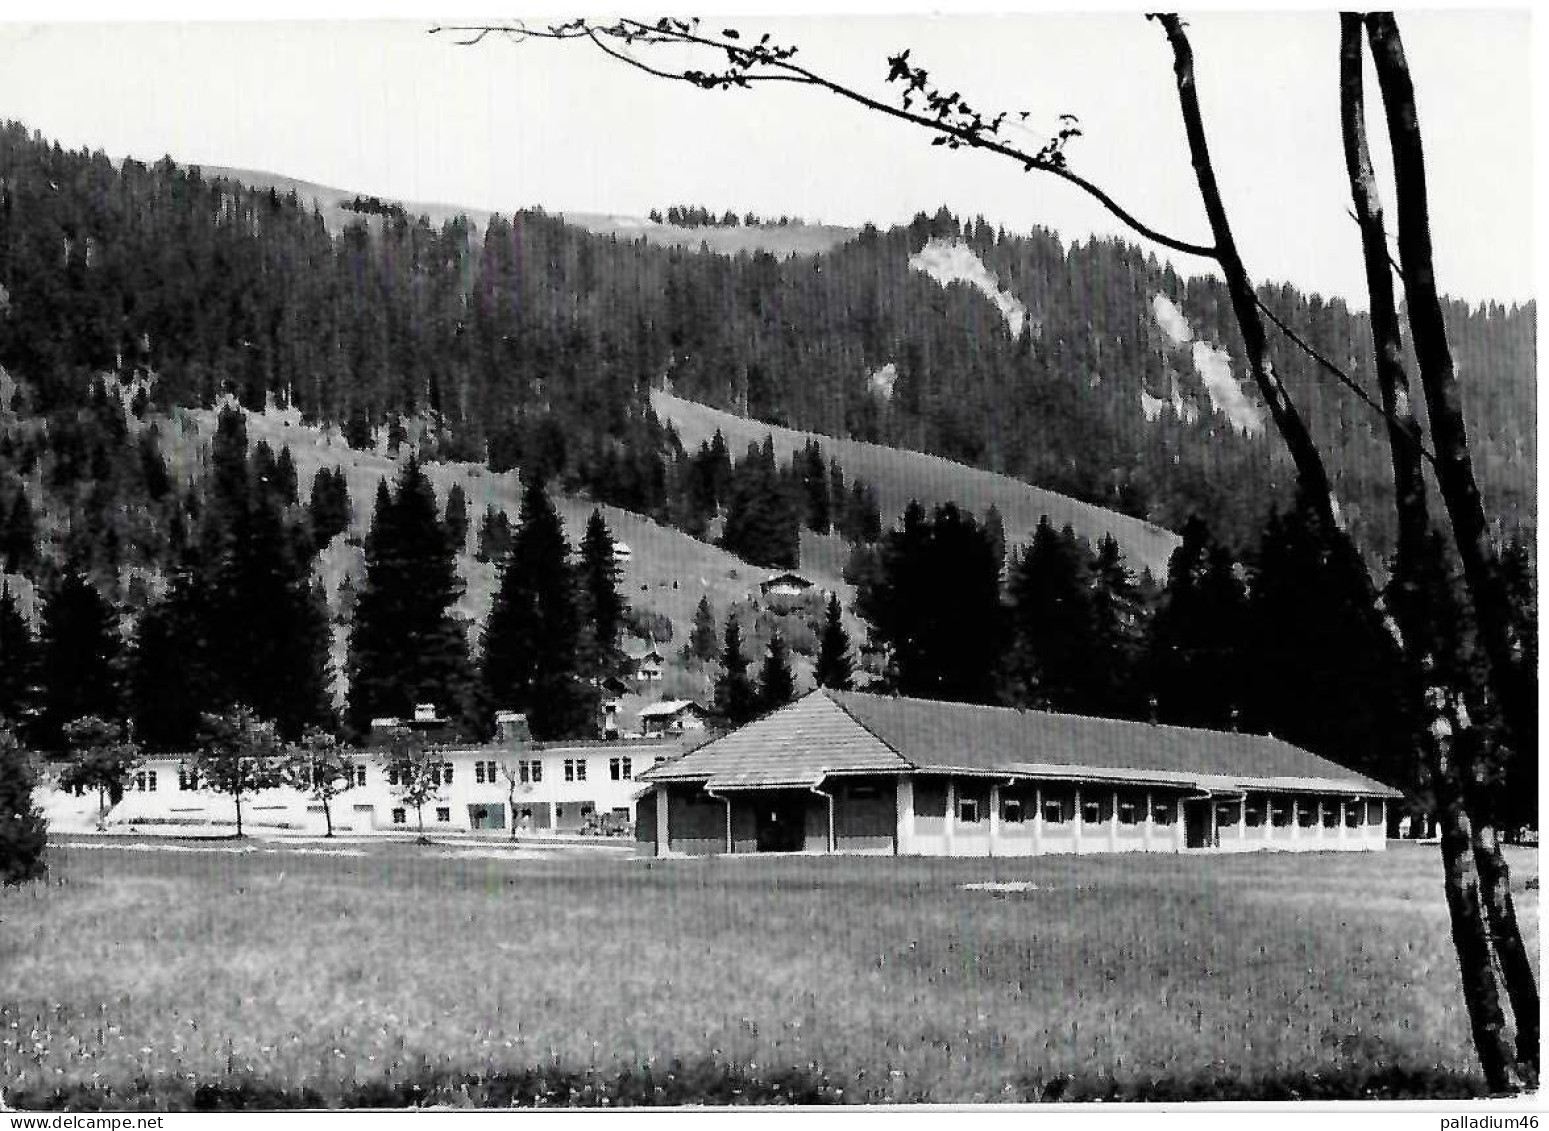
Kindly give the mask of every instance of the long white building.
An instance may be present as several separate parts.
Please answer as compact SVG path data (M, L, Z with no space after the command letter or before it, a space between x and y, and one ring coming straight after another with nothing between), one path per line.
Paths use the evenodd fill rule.
M439 792L422 807L426 831L515 830L536 833L572 833L599 826L629 827L643 784L637 776L660 760L680 752L682 739L663 741L632 740L546 743L447 744L435 747L442 759ZM235 827L233 798L211 790L195 775L192 756L149 756L132 772L122 797L107 810L106 825L112 830ZM330 800L333 831L354 833L417 828L420 815L401 798L380 751L367 748L355 754L353 784ZM306 793L279 786L243 798L244 830L323 833L326 823L322 803ZM37 793L42 810L56 828L88 828L96 822L99 803L94 791L73 794L59 788L57 766Z

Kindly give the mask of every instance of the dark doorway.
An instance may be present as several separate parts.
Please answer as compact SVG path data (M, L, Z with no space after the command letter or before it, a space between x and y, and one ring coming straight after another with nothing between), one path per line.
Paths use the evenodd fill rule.
M802 850L805 846L805 822L806 802L805 797L777 794L756 800L756 845L759 852L789 852Z
M1206 798L1201 800L1188 800L1184 802L1185 840L1186 847L1193 848L1211 847L1210 826L1210 807L1212 802Z

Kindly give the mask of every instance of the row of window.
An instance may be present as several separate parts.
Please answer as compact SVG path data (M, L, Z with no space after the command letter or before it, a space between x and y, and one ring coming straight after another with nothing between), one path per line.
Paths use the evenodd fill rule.
M1382 824L1382 803L1375 801L1340 801L1324 800L1321 812L1321 827L1336 828L1342 821L1347 828ZM1217 802L1216 818L1217 827L1233 827L1241 817L1249 828L1262 827L1265 815L1263 803L1250 800L1245 808L1238 802ZM1072 799L1046 798L1043 802L1043 821L1048 824L1061 824L1075 819ZM1082 824L1105 825L1113 813L1111 798L1086 799L1082 805ZM958 798L957 822L971 824L986 820L986 810L978 798ZM1134 826L1144 822L1144 802L1120 799L1116 811L1118 824ZM1001 821L1012 824L1022 823L1028 819L1027 807L1020 798L1003 798L1001 804ZM1317 799L1305 798L1297 802L1296 814L1298 827L1309 828L1320 822ZM1151 822L1159 826L1171 826L1176 820L1175 802L1157 799L1151 805ZM1269 806L1270 824L1275 827L1288 827L1291 823L1292 809L1290 800L1276 798Z
M407 824L408 812L406 807L394 807L391 811L391 822L396 825ZM439 806L435 808L435 822L440 823L451 823L451 807ZM533 808L524 807L514 812L517 820L533 820ZM580 816L584 820L594 814L595 808L591 803L582 803L579 808ZM479 813L481 819L485 812L481 806ZM629 813L625 810L615 810L615 813Z
M517 779L520 784L541 783L543 779L543 762L538 759L517 761ZM498 764L492 760L474 762L474 779L477 784L496 784L501 779ZM587 758L571 758L563 760L564 780L568 782L583 782L587 780ZM610 779L616 781L633 781L632 758L624 756L609 758ZM131 785L138 792L157 792L157 773L153 769L135 772ZM367 783L367 767L365 763L353 763L347 772L346 789L351 786L364 787ZM201 784L197 770L183 769L178 772L179 791L197 791ZM446 786L454 783L454 765L448 762L442 764L439 771L440 782ZM399 785L400 773L390 766L387 771L388 785Z

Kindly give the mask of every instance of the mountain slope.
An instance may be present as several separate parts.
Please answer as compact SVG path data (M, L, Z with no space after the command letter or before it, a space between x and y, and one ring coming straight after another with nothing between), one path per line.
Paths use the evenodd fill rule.
M686 447L694 448L720 430L733 454L739 455L751 444L772 436L777 454L799 450L810 440L818 440L825 453L838 459L848 475L862 478L877 489L885 526L893 523L912 499L928 507L951 500L981 513L993 504L1002 516L1009 545L1026 542L1040 518L1046 515L1058 527L1069 523L1077 534L1095 544L1105 533L1113 535L1135 573L1148 568L1157 579L1165 578L1168 558L1180 539L1160 527L1003 476L932 455L764 424L659 391L652 394L652 405L658 416L676 428ZM803 543L803 566L808 564L808 545Z

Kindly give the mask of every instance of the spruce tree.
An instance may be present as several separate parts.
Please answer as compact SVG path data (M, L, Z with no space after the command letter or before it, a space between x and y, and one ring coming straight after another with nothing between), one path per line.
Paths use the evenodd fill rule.
M1357 552L1342 531L1325 527L1312 508L1300 504L1284 515L1272 513L1254 556L1247 612L1251 622L1243 644L1245 680L1244 726L1257 731L1269 731L1324 756L1397 783L1413 780L1399 655L1366 588Z
M688 651L691 657L703 663L709 663L715 661L719 653L719 643L714 610L707 596L702 596L696 607L688 647Z
M758 712L758 694L749 675L750 660L745 653L741 630L736 617L728 615L720 661L722 670L715 684L714 705L715 712L731 726L740 726L755 717Z
M38 647L8 583L0 583L0 717L20 727L36 710Z
M445 513L445 522L448 536L455 551L462 552L466 546L469 524L469 514L466 494L461 483L454 483L448 491Z
M334 537L347 531L350 519L350 502L347 484L343 470L324 466L317 471L311 486L308 505L308 513L314 545L319 549L325 547Z
M485 726L498 708L524 711L534 737L543 740L587 734L595 723L597 690L587 684L580 668L581 623L572 576L569 547L558 515L541 479L530 479L524 486L520 515L508 556L501 565L498 588L481 639L480 679Z
M1095 714L1094 691L1100 674L1095 644L1096 627L1083 548L1069 526L1056 532L1045 515L1035 529L1032 543L1011 568L1008 584L1013 637L1010 658L1012 680L1011 695L1016 702L1042 709Z
M433 703L439 711L459 714L465 709L470 677L465 624L452 613L463 589L431 486L415 456L406 461L391 492L382 487L365 548L365 576L357 598L348 649L347 725L356 735L365 733L373 716L407 717L420 702Z
M814 678L819 686L835 690L848 690L852 687L854 665L850 652L850 640L842 621L842 610L837 594L830 594L826 608Z
M509 553L512 539L510 522L504 511L491 505L486 508L481 524L476 560L486 563L501 563Z
M619 642L628 610L620 591L621 573L615 558L615 543L600 511L595 508L588 520L580 548L579 575L580 608L583 624L581 672L592 680L619 675L624 657Z
M1139 687L1139 667L1144 645L1148 607L1140 586L1126 567L1117 541L1110 535L1104 535L1090 564L1092 610L1096 669L1089 708L1092 713L1109 717L1144 718L1147 707Z
M121 649L117 614L105 597L75 568L67 567L44 601L41 622L39 671L42 693L37 744L48 750L60 749L64 726L72 720L89 715L109 719L121 718L118 683L118 665Z
M34 803L32 793L36 778L31 761L15 735L0 717L0 886L16 886L42 877L46 871L46 822Z
M770 712L791 702L795 696L795 678L792 670L789 650L781 633L777 629L771 632L769 643L759 674L759 709L764 712Z
M1247 626L1246 595L1232 554L1215 540L1207 524L1196 516L1185 522L1181 542L1169 560L1168 581L1154 619L1145 662L1148 689L1159 722L1227 730L1239 722L1246 691L1242 649Z

